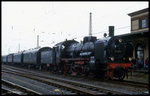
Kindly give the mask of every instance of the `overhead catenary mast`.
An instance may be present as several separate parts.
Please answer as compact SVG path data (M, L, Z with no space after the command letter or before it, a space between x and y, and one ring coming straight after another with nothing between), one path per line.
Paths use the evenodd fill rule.
M8 55L10 52L10 48L8 48Z
M18 52L20 52L20 44L19 42L18 48Z
M39 35L37 35L37 48L39 48Z
M89 36L92 36L92 13L90 11L90 15L89 24Z

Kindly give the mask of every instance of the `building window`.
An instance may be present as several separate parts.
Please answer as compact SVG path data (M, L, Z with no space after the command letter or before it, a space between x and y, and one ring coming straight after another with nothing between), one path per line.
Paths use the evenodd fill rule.
M130 30L135 30L139 29L139 20L137 19L138 20L134 20L130 23L132 24L131 27L132 29Z
M143 28L147 27L146 26L146 19L142 19L141 26Z

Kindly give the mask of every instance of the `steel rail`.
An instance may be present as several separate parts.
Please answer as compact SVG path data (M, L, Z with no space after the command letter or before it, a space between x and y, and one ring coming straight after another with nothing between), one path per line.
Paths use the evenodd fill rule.
M44 83L44 81L48 83L53 82L50 84L55 83L55 85L56 85L69 88L70 89L83 93L88 94L96 95L97 93L98 92L100 93L98 94L102 94L100 91L96 91L96 92L89 90L86 89L91 89L100 90L104 92L106 95L106 93L109 94L128 94L126 93L120 92L115 90L111 90L107 88L102 87L90 84L83 83L76 81L72 81L61 78L55 77L50 77L40 76L35 74L31 74L30 72L30 74L24 73L20 72L22 73L18 73L17 70L14 74L23 76L29 78L33 79L43 81ZM46 78L48 79L43 79ZM52 79L54 80L49 80ZM82 85L82 89L81 87Z
M86 88L86 87L90 89L103 90L104 92L118 94L126 94L128 93L123 93L115 90L111 90L106 88L100 87L102 86L98 86L91 84L83 83L76 81L69 80L57 77L52 76L48 76L47 78L47 76L43 76L31 73L27 74L30 75L28 74L32 75L37 76L39 77L51 79L56 81L68 83L69 84L81 86ZM129 81L130 82L126 81L120 81L116 80L112 81L113 80L108 80L107 83L115 83L123 85L127 85L139 87L146 88L148 88L148 84L142 83L141 84L138 82L136 83ZM12 71L20 72L17 70L19 69L15 70ZM99 80L105 82L107 81L101 80ZM25 72L29 72L24 70L23 70ZM19 70L22 71L20 68ZM14 66L13 68L15 69Z
M14 87L16 87L20 89L25 91L26 92L33 94L39 95L43 95L40 93L35 91L20 85L9 81L4 79L1 79L2 83L4 83L10 85Z
M46 79L34 76L30 74L29 76L29 74L25 74L21 73L22 74L18 73L10 72L7 71L7 73L10 73L18 75L29 78L35 80L46 83L50 84L54 86L57 86L58 88L58 86L69 89L70 90L74 90L72 91L76 92L80 94L81 93L95 95L98 93L93 91L92 91L82 88L68 84L60 82L54 80Z
M8 93L11 94L18 95L22 95L22 93L21 92L17 92L8 88L2 86L1 88L2 90L7 92L8 95Z
M140 87L145 88L149 88L148 84L149 85L150 84L140 82L132 81L125 80L121 81L119 80L109 80L105 81L101 79L98 79L98 81L110 83L114 83L124 85L126 85L138 87L142 88ZM22 70L19 69L21 71L27 72L27 71L20 69ZM18 70L18 68L16 68L12 67L15 69L17 70L14 70L14 71ZM36 75L36 74L35 73L35 75Z

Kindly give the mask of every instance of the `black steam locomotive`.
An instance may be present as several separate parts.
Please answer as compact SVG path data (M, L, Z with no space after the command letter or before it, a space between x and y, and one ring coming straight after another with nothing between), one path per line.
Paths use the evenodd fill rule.
M115 79L113 78L123 79L127 75L127 71L131 66L132 51L133 51L132 45L124 41L120 38L116 36L111 36L111 33L110 36L99 39L93 36L89 36L85 37L84 38L83 42L80 43L74 40L67 40L59 43L54 46L53 48L47 47L24 51L19 53L10 54L6 56L2 56L2 61L3 63L14 64L31 67L37 67L40 69L47 69L56 72L64 74L81 75L93 75L103 77L106 79L110 79L108 78Z
M58 65L58 69L60 72L71 73L76 75L78 74L82 74L87 75L91 73L92 73L97 76L101 76L107 78L111 78L115 77L119 79L123 79L127 73L127 70L130 66L131 68L131 61L130 63L132 56L132 48L131 44L129 44L123 41L121 38L117 37L107 37L102 39L98 39L97 41L96 37L91 36L89 37L85 37L83 41L83 43L79 43L73 40L65 41L55 45L57 46L53 47L55 48L56 56L56 65Z

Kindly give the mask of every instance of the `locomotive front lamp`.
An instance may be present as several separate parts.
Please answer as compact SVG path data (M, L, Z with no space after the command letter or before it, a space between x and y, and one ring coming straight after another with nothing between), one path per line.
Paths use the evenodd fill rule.
M111 61L114 61L114 57L110 57Z
M62 45L62 49L66 48L64 47L66 46Z
M122 41L122 39L117 40L121 43Z
M132 61L132 59L133 58L129 57L129 61Z

